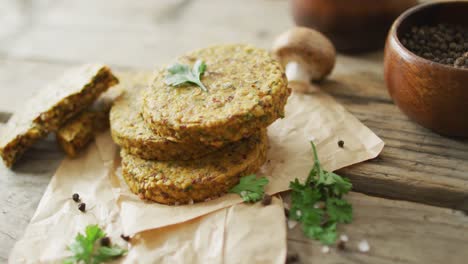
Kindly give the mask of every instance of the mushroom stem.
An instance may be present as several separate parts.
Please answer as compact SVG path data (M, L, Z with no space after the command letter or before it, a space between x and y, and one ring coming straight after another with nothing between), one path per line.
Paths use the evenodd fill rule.
M287 64L285 68L286 75L288 79L289 82L294 82L292 81L309 83L310 81L310 77L309 73L297 62L293 61Z
M310 81L311 77L308 71L304 68L302 64L295 61L291 61L286 64L285 70L289 85L293 90L294 91L302 93L307 93L312 91L311 84L310 86Z
M306 91L308 86L310 86L310 81L320 81L330 74L334 68L336 53L333 44L322 33L308 28L300 27L295 27L279 35L273 44L272 50L281 64L285 67L287 77L289 82L294 82L297 89L292 89L299 92Z

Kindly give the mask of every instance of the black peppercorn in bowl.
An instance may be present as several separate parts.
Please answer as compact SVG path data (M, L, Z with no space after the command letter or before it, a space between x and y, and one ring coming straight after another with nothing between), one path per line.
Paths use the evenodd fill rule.
M468 2L450 1L426 4L417 6L405 12L394 22L388 35L385 50L384 64L386 85L390 95L398 107L413 120L423 126L443 135L459 137L468 137L468 56L465 41L468 37Z

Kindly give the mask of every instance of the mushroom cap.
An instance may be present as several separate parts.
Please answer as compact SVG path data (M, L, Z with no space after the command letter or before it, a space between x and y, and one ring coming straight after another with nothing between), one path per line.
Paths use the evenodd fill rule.
M321 33L313 29L302 27L295 27L279 35L274 42L272 51L280 62L285 67L290 62L296 62L310 75L310 79L314 81L321 80L331 73L334 67L336 58L336 53L335 48L329 39Z

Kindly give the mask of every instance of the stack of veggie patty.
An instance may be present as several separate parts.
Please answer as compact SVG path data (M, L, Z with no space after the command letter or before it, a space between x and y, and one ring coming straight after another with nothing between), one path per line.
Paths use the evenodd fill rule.
M166 204L179 204L203 201L215 198L225 193L239 182L240 177L256 172L265 161L268 142L265 128L284 115L284 107L290 92L284 72L280 64L269 55L267 51L247 45L220 45L195 51L178 58L177 63L191 68L202 62L204 68L200 79L206 91L200 86L189 82L175 86L168 84L166 80L169 73L167 68L158 70L151 79L147 76L127 87L125 92L114 104L110 113L111 130L114 141L121 146L122 168L123 177L132 191L142 198Z

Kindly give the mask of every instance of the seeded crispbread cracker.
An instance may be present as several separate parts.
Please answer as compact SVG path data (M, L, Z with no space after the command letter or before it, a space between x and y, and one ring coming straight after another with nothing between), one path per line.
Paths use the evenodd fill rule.
M24 103L24 107L13 115L7 124L0 132L0 153L6 166L11 167L15 162L24 152L28 148L32 145L39 139L45 136L50 132L57 131L60 126L92 104L100 94L108 89L109 87L118 83L118 79L113 75L107 66L99 64L88 64L68 71L63 76L40 91L34 96Z
M115 101L110 113L111 133L114 141L129 153L140 157L144 159L155 160L185 160L198 158L216 150L215 147L198 142L187 143L185 142L179 142L158 136L149 128L142 118L140 113L141 107L141 91L149 85L155 75L148 73L139 73L129 80L122 78L120 86L123 86L124 91L122 95Z
M267 51L249 45L236 44L232 45L220 45L198 50L181 57L177 61L192 67L196 60L203 60L206 64L206 70L200 80L208 89L207 93L194 84L181 85L176 87L166 84L165 77L168 73L166 69L160 70L150 87L144 91L142 110L142 116L150 128L157 134L163 137L176 139L183 142L191 142L198 141L218 146L245 138L268 126L277 119L284 115L284 109L290 90L287 86L287 80L283 69L279 62L272 58Z
M94 139L97 133L104 131L109 128L109 112L114 101L122 92L122 75L123 75L124 79L128 79L126 74L120 74L119 73L120 82L121 84L105 92L87 109L68 121L62 126L59 129L56 133L56 137L59 144L68 157L74 158Z
M94 138L97 132L101 131L108 127L109 119L108 111L94 111L88 110L69 121L56 132L56 137L59 144L67 155L72 158L76 157Z
M130 154L124 148L121 152L122 162L122 174L130 189L141 198L165 204L180 204L203 201L215 198L227 192L239 182L240 177L254 173L259 169L266 160L268 140L265 129L249 138L236 142L197 160L181 161L149 161Z

